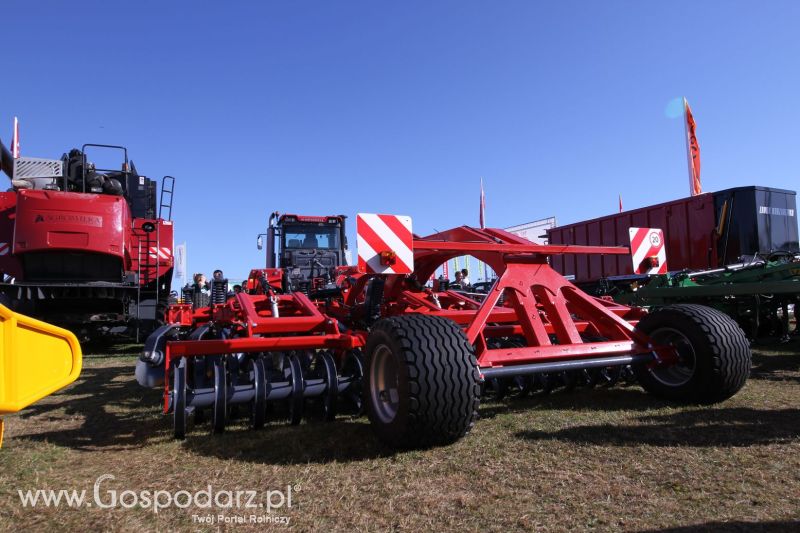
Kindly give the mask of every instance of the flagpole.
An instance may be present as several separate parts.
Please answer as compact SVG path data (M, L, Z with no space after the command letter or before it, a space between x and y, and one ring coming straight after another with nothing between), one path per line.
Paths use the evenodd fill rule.
M481 229L485 229L485 196L483 184L483 178L481 175L480 182L480 203L479 220ZM488 276L488 266L484 261L483 266L484 281L489 281Z

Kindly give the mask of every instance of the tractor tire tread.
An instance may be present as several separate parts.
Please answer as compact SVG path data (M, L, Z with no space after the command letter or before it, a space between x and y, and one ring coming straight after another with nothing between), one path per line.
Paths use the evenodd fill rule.
M421 315L409 315L384 319L374 326L383 329L397 340L401 348L409 387L408 416L408 428L402 436L402 442L392 443L404 447L427 447L452 443L464 436L473 426L477 418L480 395L479 373L473 347L455 322L441 317Z
M687 394L666 390L648 378L647 371L641 368L637 373L643 386L652 393L672 399L680 399L692 402L707 404L719 402L731 397L743 387L749 375L751 367L751 354L749 344L744 333L735 321L727 315L712 308L696 304L674 304L657 309L643 318L638 327L646 333L660 323L667 320L680 320L679 316L689 321L696 332L701 334L703 338L702 346L694 346L698 358L707 358L707 362L701 360L696 363L706 369L691 384Z

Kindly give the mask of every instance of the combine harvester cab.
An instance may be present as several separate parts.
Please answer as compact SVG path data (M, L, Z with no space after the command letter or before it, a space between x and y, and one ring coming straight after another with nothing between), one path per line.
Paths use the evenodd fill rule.
M171 307L168 323L148 338L136 374L141 385L163 387L164 413L172 413L175 437L184 439L190 421L210 418L212 432L224 431L233 406L246 407L252 428L264 426L268 403L283 403L289 423L298 424L309 409L330 421L343 406L366 411L379 437L391 446L420 447L452 443L465 435L475 423L482 394L500 396L584 383L613 382L629 367L647 391L674 400L711 403L729 398L744 385L750 368L750 347L738 326L724 314L699 306L670 306L651 314L584 293L548 266L548 258L560 254L628 254L627 247L541 246L499 229L457 228L421 238L412 233L410 219L388 215L358 215L359 267L332 266L335 287L313 283L298 291L284 269L274 264L251 272L247 291L196 310L189 305ZM424 285L446 260L468 254L490 265L499 277L482 302L462 293Z
M1 143L2 169L11 179L12 188L0 195L0 300L15 310L70 329L86 340L108 335L149 332L162 322L168 302L173 266L173 226L170 220L174 179L168 175L163 178L160 198L156 198L156 182L138 173L124 146L86 144L54 160L19 156L13 157ZM116 169L98 168L87 156L94 155L121 161Z
M81 348L75 335L68 331L14 312L0 304L0 416L20 411L29 405L75 381L81 372L82 360ZM2 445L3 429L3 421L0 417L0 446Z

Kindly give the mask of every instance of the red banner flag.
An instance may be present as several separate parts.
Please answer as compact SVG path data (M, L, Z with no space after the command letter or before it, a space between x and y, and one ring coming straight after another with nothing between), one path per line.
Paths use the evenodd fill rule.
M621 197L621 193L619 196L619 212L622 212L623 210L623 205Z
M696 124L687 100L684 97L685 125L686 139L688 166L690 182L690 194L694 196L702 193L702 189L700 175L700 150L696 135Z

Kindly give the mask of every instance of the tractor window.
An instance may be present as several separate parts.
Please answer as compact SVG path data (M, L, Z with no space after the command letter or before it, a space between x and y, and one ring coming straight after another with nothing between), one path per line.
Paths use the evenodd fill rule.
M285 226L283 234L285 249L339 249L339 230L337 227L319 226Z

